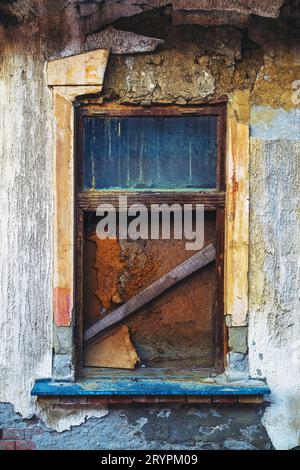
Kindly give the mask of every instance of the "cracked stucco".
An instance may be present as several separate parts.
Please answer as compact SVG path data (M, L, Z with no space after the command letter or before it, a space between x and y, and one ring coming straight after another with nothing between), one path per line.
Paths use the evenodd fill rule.
M1 401L14 403L17 411L27 417L35 411L34 401L29 395L35 376L51 376L52 318L52 228L53 198L51 94L45 85L44 77L45 67L43 61L39 60L41 53L34 44L10 42L1 54L0 89L0 155L1 177L2 183L0 189L1 211L0 236L2 241L0 251L1 261L0 294L1 304L0 327L1 332L0 351L1 370L0 379L0 391Z
M266 411L263 421L275 447L285 449L296 447L300 442L300 356L299 352L300 322L300 304L299 299L300 277L299 253L300 249L300 141L284 139L280 137L280 129L277 135L275 119L273 130L274 140L251 139L250 192L251 209L250 214L250 268L249 327L250 373L256 377L266 377L268 384L272 391L272 406ZM291 125L293 121L294 113L290 113Z
M292 104L289 88L299 73L299 64L294 66L292 53L284 47L277 58L275 51L256 51L241 60L239 53L240 36L229 30L225 33L233 36L233 47L228 47L220 40L220 53L207 52L187 39L182 50L174 51L174 57L169 43L165 51L141 56L111 58L105 83L106 93L114 92L120 100L170 102L178 100L193 101L230 94L234 88L255 88L252 92L250 155L250 225L249 318L248 344L251 376L265 377L272 391L271 404L265 411L262 422L276 448L291 448L299 445L300 412L299 373L299 222L300 188L298 119L300 110ZM14 404L16 411L27 417L37 413L55 430L79 429L86 420L99 428L106 418L107 410L101 409L87 411L83 406L71 411L40 410L29 395L34 379L51 376L52 346L52 249L53 183L52 112L51 95L46 85L44 57L84 50L81 34L75 21L68 34L63 31L52 42L50 30L48 46L41 40L38 26L29 31L22 27L6 35L1 29L0 58L0 121L1 217L0 226L1 246L0 303L1 307L0 328L4 340L0 342L0 401ZM182 76L182 61L194 72L178 80L179 91L173 83L163 84L166 79L170 81L166 68ZM227 445L238 446L241 438L229 435ZM58 17L52 25L52 29L58 28L65 19ZM116 435L120 446L127 445L121 432ZM151 430L144 423L143 431L150 441ZM114 413L115 428L124 418ZM202 74L206 74L205 87L200 87ZM146 411L142 409L140 418L145 422ZM58 446L59 438L55 436L53 445ZM145 445L144 437L135 444ZM176 412L170 407L171 420ZM173 423L179 428L181 418ZM110 430L108 420L103 429ZM144 75L134 72L137 67ZM90 418L96 414L102 419ZM272 79L275 75L276 79L272 88ZM252 433L250 428L243 433Z

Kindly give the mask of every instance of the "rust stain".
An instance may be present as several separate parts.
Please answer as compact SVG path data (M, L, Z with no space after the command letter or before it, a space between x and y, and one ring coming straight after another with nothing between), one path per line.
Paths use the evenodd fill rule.
M55 92L54 95L54 114L56 119L55 138L56 140L55 145L56 165L55 169L56 175L56 204L55 223L56 237L55 242L57 251L56 268L57 284L61 286L66 286L71 285L72 279L72 217L70 207L70 197L72 190L72 184L70 181L70 162L72 158L72 117L72 104L68 99Z
M234 167L233 172L233 173L231 177L231 214L232 220L234 220L236 211L236 206L237 194L239 190L239 183L237 180L236 171Z
M232 182L232 193L236 193L238 191L239 187L239 181L238 183L236 175L236 171L234 168L233 174L231 178Z
M246 322L248 307L248 257L249 235L249 176L248 172L249 158L249 90L235 92L229 103L228 110L227 176L226 222L225 251L225 313L232 316L232 322L234 326L243 326Z
M70 326L71 322L72 314L72 309L71 292L70 288L60 287L55 287L53 293L54 315L55 324L58 326Z

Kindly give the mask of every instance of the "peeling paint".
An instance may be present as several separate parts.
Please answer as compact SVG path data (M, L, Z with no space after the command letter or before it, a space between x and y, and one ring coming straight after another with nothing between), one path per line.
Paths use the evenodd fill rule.
M39 412L38 411L40 417L49 428L61 433L81 425L91 418L102 418L108 415L109 412L108 409L102 406L98 406L95 408L86 406L66 407L45 405L40 407Z
M71 292L69 288L63 288L55 288L53 292L54 302L54 320L57 326L70 326L71 321L72 311Z
M248 235L249 192L248 175L249 153L249 90L238 91L232 96L228 106L227 145L226 166L227 164L226 213L225 256L225 315L231 315L232 326L243 326L247 324L248 302Z
M292 85L294 81L299 79L300 75L300 66L295 63L296 62L294 57L290 50L287 50L282 53L282 57L280 57L280 51L276 51L268 57L265 56L264 60L267 62L261 69L257 77L253 91L253 103L260 106L269 106L276 109L282 108L283 110L287 111L296 107L297 106L293 101ZM274 54L279 63L276 63L273 54ZM285 64L283 61L287 59ZM277 73L279 69L281 73Z
M288 139L289 135L288 130L285 139L263 140L251 138L250 193L251 208L250 215L250 277L249 346L250 374L254 377L265 377L272 390L271 405L265 413L263 422L275 447L279 449L287 449L299 446L300 400L300 373L299 339L300 333L299 275L300 187L300 143ZM288 115L292 126L296 115L290 110ZM274 126L274 138L278 132Z
M292 109L289 111L282 109L275 109L269 106L252 106L251 111L251 137L256 139L267 140L285 139L289 140L298 141L300 132L300 109Z
M1 210L2 214L0 223L2 264L0 288L1 307L0 326L2 337L0 344L0 401L14 403L16 411L27 417L34 413L35 407L34 399L29 395L36 376L46 377L51 375L52 353L52 271L53 249L52 221L53 213L52 124L51 95L45 84L44 65L40 43L34 34L26 41L18 39L17 31L12 40L8 32L6 36L5 53L1 54L0 65L0 163L3 182L0 189Z

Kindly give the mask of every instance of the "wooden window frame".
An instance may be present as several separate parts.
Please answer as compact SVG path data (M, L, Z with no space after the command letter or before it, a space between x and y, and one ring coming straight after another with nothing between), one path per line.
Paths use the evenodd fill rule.
M75 248L76 269L75 274L75 312L76 324L75 328L76 360L76 370L79 377L83 368L83 253L84 213L96 210L99 205L108 203L117 207L119 196L127 196L128 205L136 203L142 203L148 207L152 204L172 203L187 204L204 204L204 211L212 211L216 213L216 260L215 264L216 280L216 287L215 304L213 308L213 316L214 372L221 373L224 369L224 360L226 344L225 337L224 294L224 254L226 183L225 178L226 134L226 101L195 106L128 106L113 104L80 104L76 107L75 120L75 175L74 196L76 216L75 231L76 235ZM83 182L83 121L85 117L108 116L120 117L125 116L185 116L183 115L212 116L217 116L217 184L215 189L182 191L170 190L110 190L104 189L82 190ZM136 371L132 371L133 376Z
M52 378L36 380L31 395L46 399L46 403L67 403L62 397L67 397L67 402L75 405L84 403L92 405L114 403L123 402L132 403L169 403L261 403L263 394L271 394L264 382L248 381L243 385L226 380L225 374L218 378L214 384L202 381L197 371L182 377L166 376L164 370L155 377L140 377L138 381L134 374L121 374L116 371L99 377L76 378L77 367L73 331L76 320L74 307L76 242L74 226L82 208L76 213L76 205L74 200L76 179L74 170L75 156L74 148L75 124L74 113L77 99L88 94L97 94L101 92L109 51L100 49L90 52L48 62L47 83L52 89L53 98L54 150L53 156L54 176L54 193L53 231L54 235L53 268L53 338L63 337L63 351L53 343L53 359ZM224 304L224 312L231 327L247 327L248 305L249 223L249 135L250 89L242 89L228 94L223 124L224 134L226 129L226 149L224 153L227 168L223 168L224 195L215 191L193 195L189 199L186 195L186 202L202 202L210 210L218 210L217 225L223 236L219 244L219 253L224 253L224 265L217 260L219 267L218 277L220 284L220 292L224 292L224 298L220 296L218 308ZM223 340L224 350L219 349L220 365L230 369L230 356L226 354L226 329L220 314L219 345ZM146 202L151 203L156 192L150 194ZM87 204L97 203L91 197ZM112 194L109 202L115 202ZM229 363L224 363L225 355ZM86 204L82 197L81 205Z
M73 332L75 321L75 233L74 229L76 213L74 199L74 161L75 157L74 146L74 114L76 100L88 95L101 93L109 51L102 49L50 61L47 65L47 84L52 91L53 113L49 115L49 131L53 125L53 135L50 131L49 138L53 137L53 197L54 201L53 214L53 331L54 341L53 345L52 378L47 392L43 389L41 394L54 394L54 383L58 383L56 394L67 394L71 391L67 385L63 391L62 383L73 383L73 394L81 394L82 387L77 386L75 379L75 345ZM224 312L233 327L246 326L248 319L248 276L249 254L249 146L250 90L246 88L227 93L226 148L226 164L225 175L226 183L225 222L224 275ZM63 352L55 346L55 340L63 334L64 344ZM88 394L98 394L95 387ZM211 206L217 207L217 196ZM203 195L202 202L206 202Z

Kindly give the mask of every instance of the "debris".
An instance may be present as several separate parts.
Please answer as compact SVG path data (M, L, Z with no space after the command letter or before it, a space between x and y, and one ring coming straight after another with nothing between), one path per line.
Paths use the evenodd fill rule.
M128 325L124 325L113 333L92 344L87 346L84 353L84 365L87 367L91 366L96 367L123 368L121 369L135 369L136 364L140 362L140 359L130 339Z
M115 304L122 302L119 291L119 279L124 269L124 263L121 258L121 248L119 242L116 238L108 238L103 240L99 239L95 233L89 237L89 240L94 241L97 246L95 263L95 267L97 271L97 289L95 293L101 302L105 310L109 309Z
M86 50L99 49L108 49L113 54L130 54L154 51L158 45L165 42L161 39L140 35L132 32L119 30L110 27L98 33L90 34L87 38L85 46Z
M161 293L197 270L205 266L214 260L216 255L214 244L209 244L197 253L166 274L146 288L120 307L104 318L96 322L91 326L85 330L84 335L85 342L89 341L96 337L99 333L119 322L138 309L161 294Z

